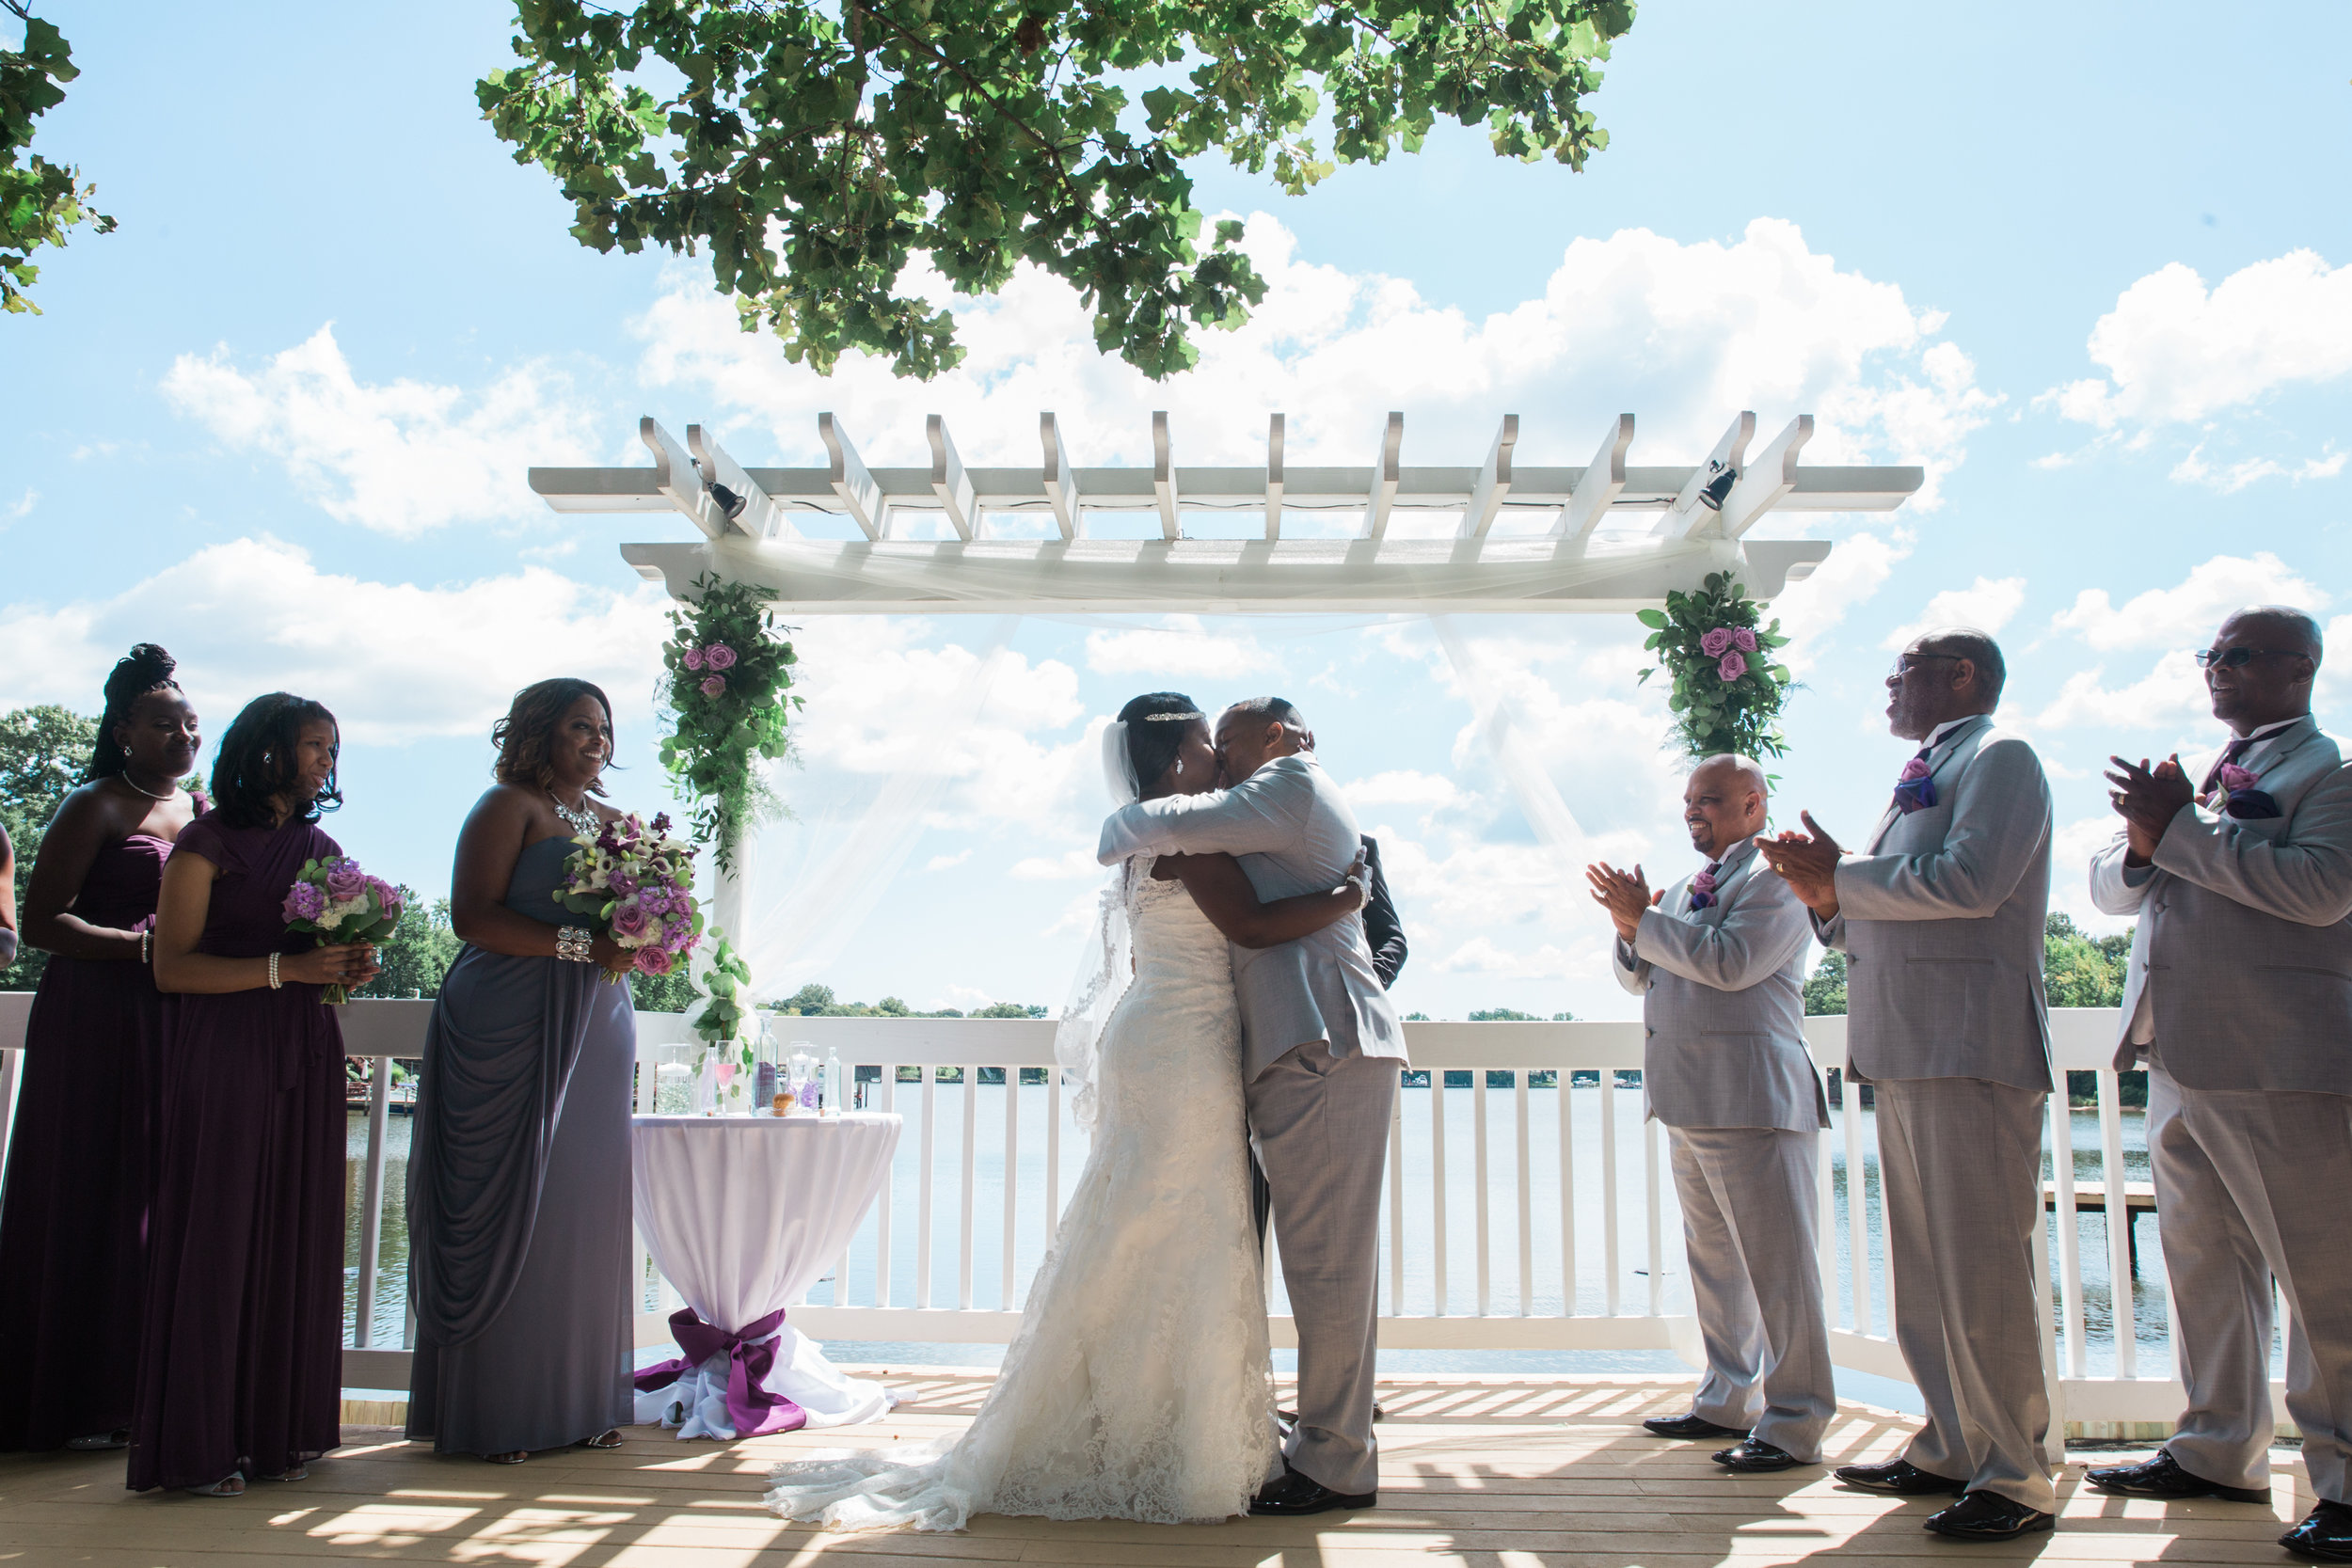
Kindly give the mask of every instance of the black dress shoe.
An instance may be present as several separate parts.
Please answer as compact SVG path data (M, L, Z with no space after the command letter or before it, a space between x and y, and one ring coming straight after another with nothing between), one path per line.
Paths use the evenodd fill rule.
M1649 1431L1665 1437L1688 1440L1713 1438L1744 1438L1748 1436L1748 1430L1728 1428L1708 1421L1692 1414L1668 1418L1646 1418L1641 1423Z
M1377 1494L1349 1495L1337 1493L1295 1469L1286 1467L1284 1476L1263 1486L1251 1501L1248 1512L1252 1516L1295 1517L1334 1511L1366 1509L1376 1505Z
M1711 1457L1715 1463L1733 1472L1743 1473L1775 1472L1798 1466L1804 1463L1778 1447L1752 1436L1734 1447L1716 1451Z
M2352 1505L2323 1499L2300 1524L2279 1539L2279 1544L2291 1552L2319 1560L2336 1562L2352 1562Z
M1970 1490L1957 1502L1926 1518L1924 1528L1952 1538L1979 1541L2006 1540L2053 1528L2056 1517L1986 1490Z
M2188 1498L2210 1496L2235 1502L2269 1505L2272 1497L2266 1488L2233 1487L2204 1480L2180 1466L2168 1450L2161 1449L2154 1457L2141 1464L2089 1468L2085 1480L2093 1487L2110 1494L2165 1498Z
M1962 1495L1967 1491L1966 1481L1939 1476L1917 1468L1906 1460L1899 1459L1881 1464L1840 1466L1832 1473L1836 1481L1873 1491L1900 1496Z

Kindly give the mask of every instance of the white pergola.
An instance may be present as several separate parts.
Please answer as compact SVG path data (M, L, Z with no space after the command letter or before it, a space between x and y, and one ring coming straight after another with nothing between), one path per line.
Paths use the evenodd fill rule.
M1367 467L1291 467L1284 460L1284 415L1271 415L1263 467L1178 466L1167 414L1154 413L1150 467L1075 467L1055 414L1041 414L1038 461L1025 467L966 467L940 417L928 419L929 467L868 467L834 414L816 417L829 464L808 468L743 468L696 424L682 444L648 416L640 423L651 467L531 468L528 482L558 513L679 513L702 531L699 543L624 543L623 559L681 599L705 572L762 587L789 613L1632 611L1730 569L1755 596L1769 599L1812 572L1830 551L1827 541L1753 538L1769 512L1890 512L1924 482L1919 467L1807 467L1799 461L1815 421L1802 414L1758 449L1756 414L1742 411L1701 461L1664 467L1629 466L1636 419L1620 414L1583 467L1517 465L1520 416L1504 415L1481 464L1434 467L1403 465L1404 415L1391 412ZM1263 515L1263 537L1187 538L1186 518L1210 514ZM1286 537L1283 519L1302 514L1355 515L1347 536ZM1157 520L1157 538L1100 538L1089 525L1110 513ZM1402 514L1454 515L1450 537L1397 537L1391 525ZM794 525L796 513L848 518L861 537L812 539ZM1010 517L1047 527L1042 537L1006 537L1000 524Z

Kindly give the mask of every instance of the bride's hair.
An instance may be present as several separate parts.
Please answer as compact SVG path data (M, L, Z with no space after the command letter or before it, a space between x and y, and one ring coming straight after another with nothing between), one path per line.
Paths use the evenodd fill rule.
M1138 786L1147 790L1176 759L1188 721L1206 718L1188 696L1174 692L1155 692L1135 697L1120 712L1117 719L1127 725L1128 752Z

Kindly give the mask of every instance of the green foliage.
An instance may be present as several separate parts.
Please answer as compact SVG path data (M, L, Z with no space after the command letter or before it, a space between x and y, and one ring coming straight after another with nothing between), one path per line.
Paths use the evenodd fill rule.
M740 992L751 981L748 967L723 936L716 941L707 971L699 977L699 986L708 1001L689 1022L694 1033L708 1045L718 1045L742 1037L746 1010Z
M2053 911L2046 916L2044 974L2048 1004L2054 1007L2121 1007L2127 974L2132 934L2129 929L2120 935L2093 938L2080 931L2068 915Z
M628 977L636 1009L640 1011L685 1013L691 1009L702 994L696 990L688 965L680 964L668 974L657 976L642 971L632 971Z
M877 1004L847 1003L838 1000L834 989L812 982L771 1006L779 1016L961 1018L968 1016L961 1010L951 1008L930 1012L914 1011L900 997L885 996ZM974 1018L1043 1019L1049 1015L1047 1006L1007 1002L993 1004L968 1014Z
M24 898L42 837L68 793L77 785L98 738L98 718L74 713L57 705L40 705L0 714L0 823L12 846L20 919ZM0 969L0 991L35 990L48 955L28 946L21 946L15 959Z
M779 759L788 754L788 716L803 700L788 693L797 657L790 642L770 636L774 622L759 589L707 574L696 579L696 600L672 612L673 636L664 648L664 694L674 726L660 742L660 756L679 797L691 802L693 832L699 841L713 846L719 869L727 872L745 831L777 805L755 767L757 758ZM724 667L711 668L708 656L714 647L724 651Z
M1652 631L1643 646L1659 654L1659 666L1642 671L1637 685L1662 667L1673 680L1668 707L1676 717L1677 739L1694 760L1728 752L1760 759L1785 756L1786 747L1777 721L1793 681L1789 670L1768 657L1789 640L1779 632L1777 620L1759 626L1760 608L1727 573L1706 577L1698 594L1668 593L1663 610L1642 609L1636 617ZM1755 647L1708 653L1703 644L1710 632L1751 635Z
M64 246L71 230L87 222L98 234L113 231L117 221L86 206L95 194L95 185L81 185L77 167L55 164L29 150L35 135L35 119L64 101L63 86L78 77L68 44L54 24L30 15L25 0L1 0L25 25L24 40L20 51L0 50L0 311L41 313L24 292L37 280L39 270L30 258L42 246Z
M353 993L355 997L381 998L437 997L442 979L462 945L453 929L450 899L438 899L426 910L420 908L418 893L403 884L400 890L406 914L377 948L382 970L373 981Z
M1820 962L1803 986L1804 1010L1807 1016L1843 1016L1848 1010L1848 958L1845 953L1833 949L1824 952Z
M1611 41L1632 25L1634 0L1381 0L1367 8L1291 0L918 0L883 7L869 0L651 0L619 8L576 0L517 0L516 66L489 71L475 87L485 117L519 162L547 167L575 208L574 237L598 252L708 249L716 290L734 297L745 330L772 329L790 360L828 373L850 348L890 357L898 374L930 378L961 360L951 317L909 277L918 254L963 295L995 293L1024 260L1069 281L1094 309L1097 345L1159 378L1195 363L1194 328L1237 326L1267 287L1236 245L1241 225L1220 222L1206 246L1184 161L1213 150L1299 194L1345 163L1418 150L1439 117L1487 126L1496 153L1530 161L1547 154L1575 169L1608 140L1581 102L1597 88ZM1141 73L1158 82L1133 101L1119 79ZM1308 132L1324 116L1332 129L1328 157Z

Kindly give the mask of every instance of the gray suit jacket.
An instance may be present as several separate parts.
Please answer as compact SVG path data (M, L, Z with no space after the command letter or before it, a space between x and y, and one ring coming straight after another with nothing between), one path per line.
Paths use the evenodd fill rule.
M1168 797L1124 806L1104 821L1099 847L1099 860L1108 865L1140 852L1227 852L1234 854L1262 901L1335 887L1356 857L1361 839L1356 821L1338 788L1310 752L1271 761L1230 790ZM1374 966L1359 912L1296 942L1264 949L1232 948L1234 980L1241 1009L1248 1077L1254 1078L1295 1047L1327 1042L1331 1054L1406 1059L1405 1035Z
M2138 916L2122 1009L2124 1023L2114 1065L2129 1070L2142 1056L2131 1027L2144 997L2152 1005L2156 1045L2166 1073L2189 1087L2222 1090L2290 1090L2352 1095L2352 776L2337 742L2309 719L2277 735L2259 757L2259 789L2270 795L2283 815L2274 819L2236 820L2191 803L2169 822L2150 867L2127 872L2122 833L2090 866L2092 899L2107 914ZM2211 768L2208 756L2189 775L2197 783Z
M1858 1081L1968 1077L2045 1091L2052 1084L2042 969L2053 803L2042 765L2028 743L1979 715L1948 730L1928 758L1938 803L1903 816L1890 805L1860 856L1844 859L1835 875L1840 915L1816 927L1824 944L1849 954L1848 1076Z
M1766 868L1750 839L1724 856L1713 904L1693 912L1690 907L1690 879L1677 883L1639 922L1633 944L1616 942L1614 972L1626 990L1644 996L1645 1101L1650 1114L1668 1126L1693 1128L1761 1127L1805 1132L1829 1126L1826 1099L1804 1041L1802 989L1804 950L1811 936L1807 911L1788 883Z

